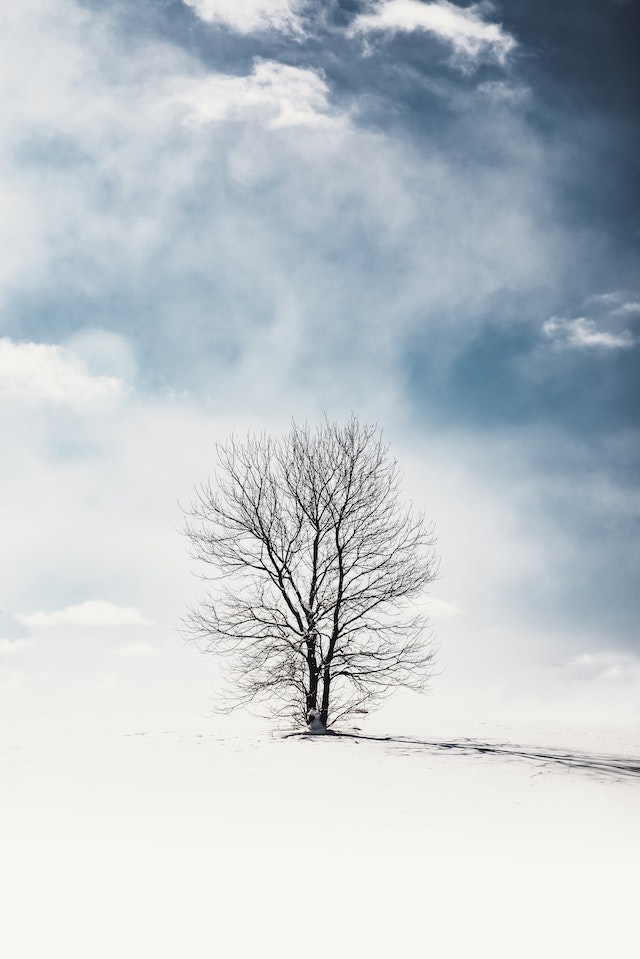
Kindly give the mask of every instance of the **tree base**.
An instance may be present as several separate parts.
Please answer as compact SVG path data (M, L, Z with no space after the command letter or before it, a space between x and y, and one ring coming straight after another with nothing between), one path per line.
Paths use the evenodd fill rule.
M315 719L310 723L305 731L305 734L312 735L321 735L326 734L327 731L323 723L319 719Z
M326 728L320 717L320 713L317 709L313 708L308 712L308 727L304 734L317 735L321 735L326 733Z

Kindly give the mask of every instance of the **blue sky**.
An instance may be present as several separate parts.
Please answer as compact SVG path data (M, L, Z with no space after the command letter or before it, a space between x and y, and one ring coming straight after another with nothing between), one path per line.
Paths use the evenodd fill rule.
M0 424L3 438L0 669L3 684L26 703L64 676L102 696L137 695L142 679L189 684L174 627L193 593L176 504L213 467L212 444L233 429L284 429L291 418L358 415L379 422L406 472L407 492L438 523L444 575L434 588L433 613L441 643L443 697L455 712L461 696L567 710L576 714L637 709L640 687L638 512L640 299L638 209L638 4L603 0L457 3L410 0L205 0L24 1L2 16L0 140Z

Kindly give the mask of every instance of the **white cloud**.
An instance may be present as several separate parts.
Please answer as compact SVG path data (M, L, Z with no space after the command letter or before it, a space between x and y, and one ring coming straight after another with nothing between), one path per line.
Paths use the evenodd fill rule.
M126 394L127 388L119 378L113 376L91 375L81 360L70 350L58 345L28 342L15 342L5 337L0 339L0 396L16 400L49 403L86 409L114 401Z
M300 356L316 369L321 391L359 393L348 341L368 342L359 367L366 382L381 381L370 374L373 353L385 367L392 363L399 332L419 317L449 330L451 316L481 315L478 302L504 284L518 288L539 274L551 285L559 263L557 230L539 226L540 192L527 174L534 144L520 132L508 139L522 148L522 160L479 179L427 149L414 152L405 141L353 124L335 109L326 79L317 71L259 59L246 77L209 73L184 51L145 36L131 38L135 57L120 48L121 31L111 32L113 14L95 16L69 2L62 17L54 0L41 0L53 22L19 11L26 33L39 41L35 49L18 33L3 42L16 53L3 64L17 93L0 119L0 142L22 145L0 164L0 179L27 203L37 200L39 229L28 228L32 243L27 280L14 277L0 296L58 294L102 309L105 302L145 304L133 327L148 360L164 363L167 382L189 353L197 358L188 380L196 393L202 381L197 365L210 357L217 374L205 378L228 399L231 379L244 379L237 392L262 404L257 388L279 396L289 370L302 379ZM89 342L84 334L65 343L92 372L129 379L111 344ZM235 364L217 361L210 347L214 342L236 355ZM87 324L121 325L122 318L89 314ZM336 353L350 366L350 378L335 374ZM466 337L463 319L456 322L454 339Z
M608 306L612 304L618 304L623 297L619 291L612 291L607 293L597 294L593 294L589 296L587 302L601 304L605 306Z
M374 12L358 16L350 29L351 35L379 32L390 34L423 30L432 34L453 48L453 62L464 70L479 62L492 60L504 66L509 54L516 48L516 41L497 24L487 22L483 19L481 5L475 4L464 9L444 0L424 4L418 0L385 0L374 8Z
M315 70L289 66L275 61L256 59L251 75L238 77L221 74L215 74L182 82L180 92L175 99L187 107L189 121L195 125L241 117L254 113L263 114L270 128L294 126L316 126L330 123L327 85L323 77Z
M625 330L618 333L600 330L594 321L581 317L570 320L554 316L544 322L542 329L545 335L559 345L574 348L628 349L634 346L635 339L631 331Z
M640 658L626 653L606 652L599 652L595 653L583 653L571 659L566 667L572 675L583 680L596 681L607 681L640 683Z
M26 626L33 628L49 627L63 625L85 627L117 627L131 625L153 625L153 621L146 619L138 609L131 607L122 607L108 601L98 600L90 600L77 605L68 606L62 609L50 612L37 612L30 614L20 615L16 617Z
M298 0L184 0L185 4L193 9L197 16L206 22L223 24L242 34L248 34L271 29L286 33L302 35L303 29L300 14L300 10L303 4Z
M606 310L611 316L640 314L640 301L637 297L637 293L631 293L627 290L618 290L600 294L594 294L589 297L587 301L590 304L594 304L598 307Z
M478 92L484 95L490 100L494 102L513 103L519 103L530 97L531 92L528 87L503 81L488 81L478 85Z
M614 312L617 314L634 314L632 315L640 314L640 301L634 301L627 301L621 304Z

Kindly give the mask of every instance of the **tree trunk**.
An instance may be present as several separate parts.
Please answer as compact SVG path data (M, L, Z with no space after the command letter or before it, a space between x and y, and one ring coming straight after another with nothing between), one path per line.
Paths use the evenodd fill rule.
M311 709L317 709L317 676L315 685L310 688L306 695L306 712L307 718Z
M322 700L320 712L320 718L323 725L327 728L330 700L330 693L331 675L329 666L325 666L323 674L323 685Z
M308 716L311 709L317 709L319 677L319 669L316 657L316 649L315 636L312 636L307 639L307 660L309 676L308 690L306 694L306 716Z

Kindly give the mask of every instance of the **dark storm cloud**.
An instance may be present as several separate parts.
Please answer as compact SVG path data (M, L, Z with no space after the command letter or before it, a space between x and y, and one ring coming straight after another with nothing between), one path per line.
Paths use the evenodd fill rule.
M619 257L620 286L636 268L639 245L638 214L640 206L640 163L637 145L640 134L640 69L636 47L640 32L640 10L636 3L622 6L599 0L554 4L548 1L532 4L516 0L503 5L505 23L513 26L522 38L527 54L520 67L525 77L530 77L536 91L536 109L532 118L549 147L552 176L556 177L560 214L571 223L601 232L611 257ZM561 167L553 169L558 157L562 159Z
M640 31L640 14L636 4L621 7L602 2L556 4L513 1L493 8L504 29L518 40L509 72L499 80L448 75L430 104L426 96L411 110L412 94L405 98L404 120L415 134L441 145L451 165L468 166L470 177L487 167L499 178L521 161L517 151L519 137L527 149L540 151L541 161L536 163L532 154L521 166L523 175L542 185L543 222L564 231L567 246L562 252L562 276L520 291L502 287L488 304L477 303L479 332L455 360L444 379L430 373L433 339L428 328L411 339L409 350L412 386L432 409L444 391L448 397L444 413L470 421L522 422L534 417L562 423L584 435L593 430L632 426L639 404L637 320L629 316L631 327L614 323L603 335L620 338L629 350L553 355L542 333L543 323L559 312L570 324L579 321L586 301L604 290L637 289L640 242L639 226L640 120L639 100L640 80L636 44ZM441 72L428 57L420 63L415 50L421 38L411 35L393 50L393 69L398 76L397 58L401 57L415 76ZM503 108L518 109L518 121L508 114L502 124L495 121L496 103L482 102L477 93L484 88L495 93L512 91ZM594 323L594 301L590 300L583 333ZM592 326L592 341L597 345L598 327Z

